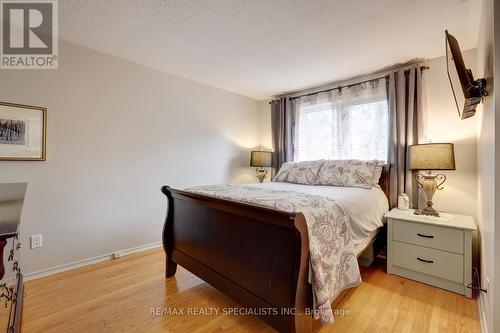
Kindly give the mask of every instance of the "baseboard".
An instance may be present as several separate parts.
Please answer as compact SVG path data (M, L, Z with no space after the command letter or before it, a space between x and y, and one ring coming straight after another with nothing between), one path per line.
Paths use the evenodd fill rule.
M151 243L127 249L119 250L112 253L106 254L91 258L84 259L76 262L60 265L52 267L38 271L29 273L24 275L24 281L28 281L40 278L45 277L58 273L70 270L104 261L113 259L113 253L119 252L123 256L129 255L135 253L140 252L159 247L163 244L160 240L157 242Z
M481 332L484 333L488 333L488 327L486 321L485 311L484 310L483 299L484 295L479 292L478 299L478 307L479 317Z

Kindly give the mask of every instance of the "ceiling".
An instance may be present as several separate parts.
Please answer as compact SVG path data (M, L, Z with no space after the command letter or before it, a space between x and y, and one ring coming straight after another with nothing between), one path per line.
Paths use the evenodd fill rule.
M147 1L129 0L59 0L59 34L62 39L164 71L260 100L279 94L346 79L375 71L385 67L419 58L431 58L444 55L444 30L448 29L459 41L463 50L475 47L477 41L482 0L305 0L299 1L277 0L177 0L170 1L152 0Z

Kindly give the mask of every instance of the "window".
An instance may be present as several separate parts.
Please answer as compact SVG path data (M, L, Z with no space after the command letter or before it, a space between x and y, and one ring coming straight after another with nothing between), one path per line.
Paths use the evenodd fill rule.
M377 159L383 161L387 161L388 145L388 106L385 79L381 79L376 81L365 83L351 87L344 87L341 91L336 90L303 97L293 100L293 105L295 117L294 140L294 161L321 159Z

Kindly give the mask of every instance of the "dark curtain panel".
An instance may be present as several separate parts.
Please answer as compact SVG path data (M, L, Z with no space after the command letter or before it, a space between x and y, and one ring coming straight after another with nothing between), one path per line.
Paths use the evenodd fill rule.
M275 174L284 162L293 160L293 136L292 132L293 122L293 114L290 101L288 97L282 97L271 102L271 114L272 136L273 151L272 162L272 166Z
M410 201L416 209L418 206L418 192L412 171L408 169L408 146L414 144L421 143L424 139L424 115L425 113L423 99L422 66L416 65L407 70L400 70L389 74L388 90L389 120L389 149L388 160L391 165L391 196L390 201L391 207L397 205L397 196L401 193L406 193L410 197Z

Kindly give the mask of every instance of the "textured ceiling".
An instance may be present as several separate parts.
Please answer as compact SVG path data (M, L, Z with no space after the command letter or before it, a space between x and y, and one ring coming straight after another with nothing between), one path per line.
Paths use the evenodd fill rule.
M59 0L60 37L78 44L187 78L258 99L264 99L272 95L345 79L418 58L431 58L444 55L444 29L448 30L457 37L463 50L476 47L482 0L308 0L298 1L276 0L181 0L169 1L151 0L147 1L129 0Z

